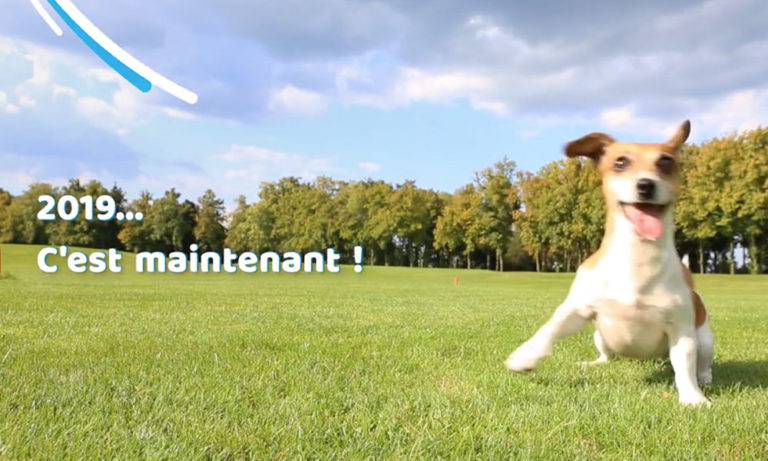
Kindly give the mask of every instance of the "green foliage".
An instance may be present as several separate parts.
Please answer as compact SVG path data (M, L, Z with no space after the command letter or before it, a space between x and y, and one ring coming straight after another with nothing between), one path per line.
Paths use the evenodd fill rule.
M58 196L57 191L48 183L34 183L24 192L20 196L14 197L7 203L8 195L3 195L3 200L8 204L2 207L0 214L0 241L14 243L42 244L50 241L52 230L52 222L38 221L37 216L41 206L37 198L41 195Z
M412 268L418 259L422 257L422 250L432 247L433 224L440 209L440 204L438 196L435 192L416 188L414 181L408 181L396 188L388 198L387 206L381 212L386 211L386 221L390 223L392 232L402 248L409 264Z
M501 161L496 163L493 169L487 168L476 174L475 183L482 200L477 232L479 246L495 254L495 267L499 270L503 270L503 255L509 246L513 233L513 224L515 213L520 209L520 200L519 191L514 181L515 163L505 158Z
M694 243L698 250L698 265L701 272L705 268L707 256L711 254L716 259L721 252L729 261L732 273L734 269L734 242L748 248L748 266L751 273L761 272L761 257L765 251L768 225L768 128L759 128L739 135L731 135L711 140L699 146L688 146L682 154L683 161L681 198L676 208L676 221L684 239Z
M150 231L150 246L147 250L157 250L167 252L187 249L194 240L193 230L196 214L195 204L189 201L179 202L180 194L172 188L161 198L154 201L145 219Z
M226 234L226 230L223 224L225 217L225 210L223 200L216 198L215 193L209 188L198 200L198 210L195 221L194 232L195 241L199 244L201 251L222 251Z
M230 221L224 243L226 247L230 248L234 251L239 253L244 251L248 251L250 237L248 233L249 223L248 215L250 207L247 203L245 196L241 195L236 199L237 206L230 216Z
M379 261L379 257L388 247L392 240L393 233L391 227L387 225L386 218L388 198L392 192L392 186L382 181L365 180L348 184L340 189L337 196L337 202L339 206L338 228L341 241L364 246L368 251L370 255L366 263L370 265L375 264Z
M152 243L152 230L150 226L150 222L147 218L151 212L152 204L152 195L148 192L144 191L137 200L133 200L126 209L135 213L140 212L144 215L145 219L140 221L125 221L118 235L118 237L123 246L129 250L136 252L150 249L156 247Z
M9 209L13 199L13 196L7 191L1 188L0 189L0 243L4 243L13 241L13 237L10 224Z
M460 252L466 257L467 268L471 268L471 254L480 246L481 224L481 209L482 197L477 191L473 184L468 184L458 190L450 199L437 221L435 239L435 247L444 248L450 253Z
M604 209L600 186L601 180L593 166L579 159L569 159L551 163L543 167L537 175L523 174L518 177L525 209L518 214L520 238L525 247L536 260L537 268L553 268L571 270L599 246L603 233L604 219Z
M119 222L115 220L101 221L97 219L85 220L85 213L81 211L74 221L59 220L51 225L50 243L57 245L69 245L102 248L116 247L120 244L117 237L119 230ZM124 198L124 192L116 186L111 190L107 190L99 181L93 180L82 186L80 179L71 179L69 184L58 191L58 195L71 195L79 199L85 196L91 196L95 201L97 197L104 195L110 195L115 201L117 209L121 211Z
M486 259L485 264L488 269L495 268L503 271L504 254L508 248L513 235L513 224L515 213L520 209L520 198L518 188L514 181L515 163L506 159L495 164L493 168L488 168L476 173L474 183L463 186L448 200L436 224L434 247L448 253L449 257L457 252L464 256L469 269L472 265L472 254L479 250L485 253ZM492 256L495 263L489 263Z

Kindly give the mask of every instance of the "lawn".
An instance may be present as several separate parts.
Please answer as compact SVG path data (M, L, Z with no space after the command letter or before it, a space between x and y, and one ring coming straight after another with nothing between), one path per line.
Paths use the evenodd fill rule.
M554 355L531 374L511 374L502 367L505 357L543 322L565 295L573 274L494 273L482 271L366 267L362 275L345 266L340 274L133 274L128 254L122 274L41 274L34 263L39 247L2 245L3 273L0 283L0 458L87 459L103 458L198 459L361 459L365 458L478 459L710 459L723 458L768 459L768 276L696 276L696 281L708 307L716 341L714 383L703 390L713 403L709 409L680 407L667 362L620 360L601 367L585 368L575 362L597 357L588 330L557 345Z

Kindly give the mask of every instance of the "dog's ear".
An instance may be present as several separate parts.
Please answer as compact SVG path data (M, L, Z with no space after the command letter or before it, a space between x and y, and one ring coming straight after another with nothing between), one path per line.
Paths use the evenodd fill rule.
M667 141L666 145L671 148L673 152L677 152L687 139L690 133L690 128L691 128L689 120L685 120L679 127L675 134Z
M607 146L615 142L613 138L606 134L602 133L591 133L569 143L565 147L565 155L571 158L581 156L588 157L597 162L604 153Z

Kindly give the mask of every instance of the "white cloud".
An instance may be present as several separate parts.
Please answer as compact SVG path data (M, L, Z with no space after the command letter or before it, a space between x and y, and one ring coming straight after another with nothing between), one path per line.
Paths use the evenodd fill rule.
M54 97L62 96L66 96L74 99L77 95L77 91L73 88L61 85L53 84L51 92Z
M44 47L36 46L24 43L31 51L24 56L33 63L33 74L31 79L27 83L31 85L37 85L39 86L46 85L52 82L52 62L69 58L65 55L63 56L50 49Z
M100 67L96 68L90 68L86 69L83 73L84 76L91 78L103 83L106 82L119 82L121 78L113 69L106 67Z
M23 94L18 97L19 105L26 108L31 107L32 107L36 104L36 100L31 97Z
M224 168L223 174L227 179L255 181L274 180L287 176L297 176L306 180L311 180L321 175L334 173L341 170L334 167L330 159L326 158L321 158L283 152L257 146L234 144L227 152L214 156L215 159L221 160L227 164Z
M19 112L19 107L13 104L9 101L6 93L0 90L0 110L10 114L14 114Z
M632 106L624 106L622 107L605 109L600 114L600 119L603 124L609 127L625 127L629 125L637 123L636 117Z
M364 3L337 0L309 6L299 1L276 3L224 0L219 3L190 5L182 21L166 17L159 6L139 22L141 34L132 34L113 21L115 29L146 47L141 53L151 65L160 62L171 75L178 70L202 96L193 114L248 121L267 112L302 116L320 114L333 102L391 108L421 102L443 104L458 100L468 101L472 108L501 115L533 118L552 113L572 117L585 116L611 124L622 124L618 108L632 106L633 112L660 123L667 117L677 118L692 98L710 105L734 92L766 89L762 76L768 71L761 54L768 42L764 21L767 4L754 0L710 0L694 4L641 2L621 8L588 10L566 1L548 5L513 5L498 1L475 6L456 1L446 5L427 0L416 6L387 0ZM105 66L94 67L94 57L81 45L76 54L56 49L58 57L77 64L83 78L102 84L113 84L121 78ZM33 50L36 83L55 81L50 49ZM206 43L190 46L193 28L207 22L226 25ZM89 106L85 113L115 118L114 111ZM182 119L193 118L177 109L159 108L164 115ZM157 99L140 94L144 111L156 109ZM125 119L105 125L124 132ZM301 18L288 13L297 7L306 13ZM12 46L7 41L0 43L0 54ZM116 110L116 102L109 97L102 100ZM245 54L251 58L246 64L236 59ZM109 18L106 7L93 7ZM8 30L28 29L29 23ZM156 38L148 41L138 40L144 35ZM215 53L231 47L232 53ZM45 31L46 44L53 38Z
M268 106L271 111L282 114L291 115L314 115L320 113L326 109L326 99L321 94L298 88L292 85L286 85L280 89L272 92L269 101Z
M23 171L9 171L4 168L0 170L0 184L3 184L3 187L17 194L26 189L33 183L42 180L34 175L31 175Z
M142 100L143 94L139 92L129 83L121 80L117 82L118 88L112 92L110 101L92 96L77 96L74 100L74 106L77 113L93 125L116 133L121 136L125 135L141 122L142 117L157 110Z
M360 162L357 166L360 170L371 173L377 172L381 169L381 165L377 163L371 162Z
M723 134L737 130L742 131L768 125L768 89L749 89L738 91L728 94L717 100L709 107L696 113L695 118L701 125L704 131L712 133Z
M354 104L385 108L403 106L417 102L426 102L444 104L463 99L468 100L473 108L502 115L509 113L509 104L494 98L495 84L493 79L478 73L466 71L432 72L412 67L400 67L394 70L395 76L384 89L375 81L375 77L363 66L356 64L341 67L336 74L335 81L338 96L342 101Z
M168 107L163 108L163 113L173 118L184 120L198 120L201 118L197 114L187 111L177 109Z
M472 107L478 110L487 111L501 116L506 115L510 113L510 108L508 104L502 101L485 100L481 98L474 97L470 99L470 101Z
M407 68L402 71L401 79L395 88L395 93L407 101L423 101L442 102L460 97L489 91L493 85L492 81L488 78L478 75L465 72L457 72L430 74L417 69Z
M768 119L768 89L747 89L729 93L711 100L686 102L675 115L657 114L647 115L639 113L636 105L629 105L605 109L599 115L598 123L608 129L630 131L642 136L672 136L684 118L689 118L692 124L691 140L697 142L738 131L753 129L759 126L765 126Z
M143 95L106 66L98 68L86 67L87 60L80 56L28 42L16 40L3 40L0 49L0 58L8 56L14 59L21 59L31 67L31 75L15 83L3 97L4 104L0 102L0 109L10 113L17 113L23 109L28 109L38 106L42 108L49 107L54 102L61 104L71 105L71 111L92 125L122 135L131 130L139 121L139 115L155 109L142 100ZM83 83L79 90L59 83L72 75L80 76Z

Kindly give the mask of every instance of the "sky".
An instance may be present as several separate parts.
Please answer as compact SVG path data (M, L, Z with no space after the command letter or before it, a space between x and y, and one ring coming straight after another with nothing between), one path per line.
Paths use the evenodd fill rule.
M686 118L692 121L691 141L698 142L765 124L768 120L768 3L760 0L662 1L629 2L406 0L373 1L241 0L73 0L79 9L110 38L149 67L198 94L200 100L192 106L160 90L141 93L100 60L69 28L58 38L36 12L29 0L8 0L0 17L0 187L19 194L36 180L64 186L69 178L98 179L109 187L116 182L133 198L146 189L156 196L172 187L193 201L210 187L231 207L239 194L256 201L260 183L291 175L310 180L323 175L345 180L382 179L396 184L415 179L418 186L451 192L473 179L474 173L507 156L522 170L533 171L562 156L562 145L589 132L602 131L625 141L662 141Z

